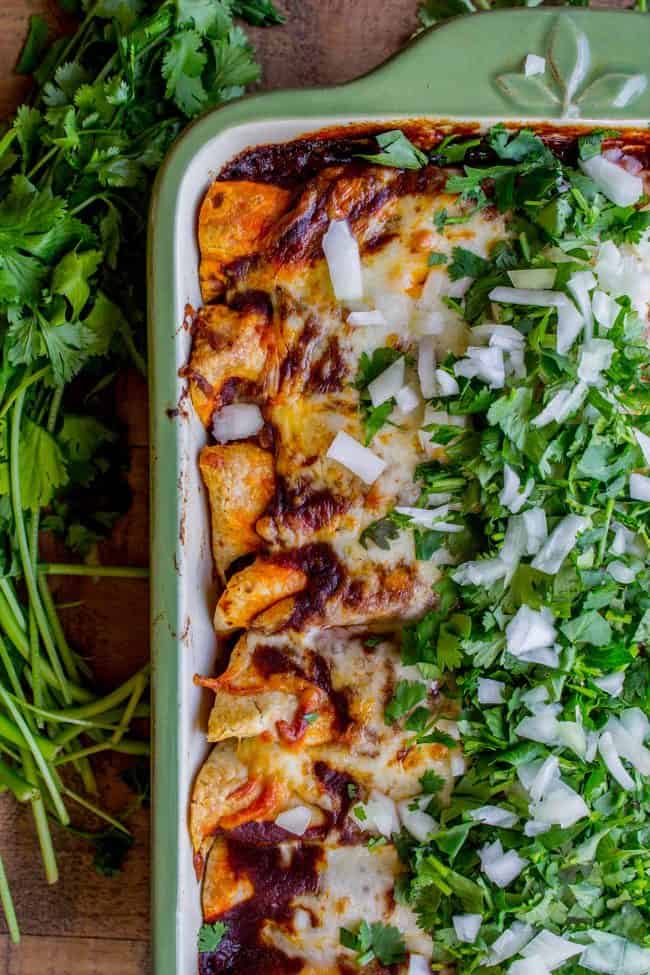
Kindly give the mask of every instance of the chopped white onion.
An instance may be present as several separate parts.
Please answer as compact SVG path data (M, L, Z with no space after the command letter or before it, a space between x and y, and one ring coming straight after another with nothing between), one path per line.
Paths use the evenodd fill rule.
M633 428L633 432L644 457L646 464L650 466L650 437L636 428Z
M565 559L575 546L578 535L588 527L589 523L588 518L571 514L564 517L558 524L531 563L532 567L549 575L557 574Z
M431 967L429 959L422 955L416 954L409 954L409 965L407 975L431 975Z
M256 435L264 427L264 419L258 406L254 404L238 403L225 406L214 415L212 423L212 432L218 443L225 443L235 440L244 439Z
M443 369L435 369L435 379L438 389L438 395L443 398L458 395L459 391L459 386L457 380L450 373Z
M550 975L551 969L548 968L542 957L538 955L515 961L508 970L508 975Z
M529 268L521 270L508 270L508 275L514 288L518 289L535 290L545 290L552 289L555 282L557 272L555 268Z
M617 303L615 299L601 290L595 290L592 299L592 309L593 315L596 321L603 329L608 330L612 327L622 307Z
M572 303L568 302L559 306L557 310L557 324L556 349L559 354L566 354L570 349L585 325L585 320Z
M386 462L379 457L348 434L343 431L339 431L327 450L327 457L340 463L367 484L373 484L386 468Z
M603 194L616 205L624 207L634 205L639 199L643 192L643 180L638 176L630 174L623 168L600 155L587 160L579 160L579 166L596 184Z
M532 715L521 720L515 729L515 734L519 737L549 745L557 744L558 737L557 708L551 705L541 708Z
M588 385L598 384L602 382L602 373L609 368L615 349L613 343L608 340L595 338L585 343L581 348L578 369L578 376L580 380Z
M388 324L382 312L377 309L372 310L367 310L353 311L348 315L347 322L352 326L362 327L373 326L384 327Z
M510 958L519 953L524 946L530 941L535 931L532 926L522 922L516 921L494 941L484 962L487 965L495 965Z
M471 342L477 341L480 344L484 344L486 339L488 345L498 347L508 351L511 351L525 347L525 336L515 328L508 325L497 323L488 322L471 328Z
M494 389L503 388L505 381L505 367L503 351L495 347L479 347L471 346L466 349L465 357L454 364L454 375L469 378L478 378Z
M650 949L645 949L629 941L625 938L606 932L592 929L589 933L594 942L586 948L580 956L579 963L585 969L609 975L646 975L650 970Z
M650 501L650 478L646 476L636 473L630 474L630 482L629 491L631 499L641 501Z
M482 861L482 868L488 879L498 887L503 889L511 884L519 875L525 867L528 862L525 858L520 857L515 850L509 850L497 857L491 857L490 859Z
M579 757L584 758L587 750L587 743L586 734L582 725L575 721L562 721L558 723L558 740L561 745L574 751Z
M584 951L584 945L575 943L548 930L544 929L522 949L522 955L527 959L535 956L543 958L548 969L552 971L557 968L570 958Z
M618 560L615 560L607 565L607 571L616 581L622 584L629 584L634 581L638 573L639 569L628 565Z
M650 730L650 722L644 711L637 707L627 709L620 713L619 719L621 724L627 733L640 742L643 743L647 737Z
M551 828L550 824L544 823L540 823L534 820L528 820L524 826L524 833L527 837L532 838L549 831Z
M419 406L421 401L417 392L413 386L409 385L404 385L398 392L395 397L397 406L403 414L408 414L412 412Z
M516 814L499 806L491 805L484 805L469 812L470 818L478 822L488 825L506 828L510 828L518 822L519 818Z
M538 802L542 800L550 788L552 783L559 777L559 762L556 756L550 754L541 764L536 772L528 790L534 802Z
M397 808L400 820L405 829L419 842L425 842L428 836L438 831L438 824L434 818L424 811L431 801L431 796L423 796L416 799L408 799L398 803ZM418 808L410 808L415 805Z
M541 548L548 536L545 509L538 507L526 510L522 515L524 527L526 534L526 555L536 555Z
M362 271L359 247L347 220L332 220L324 234L322 244L328 267L332 287L336 298L340 301L356 301L362 298L363 292Z
M517 473L511 468L509 464L505 463L504 468L504 486L499 496L500 504L507 508L514 513L519 512L532 492L535 485L535 481L529 478L523 491L520 490L521 482Z
M368 391L370 395L372 406L376 408L396 395L404 385L405 367L405 358L401 356L373 380L368 385Z
M553 624L553 616L546 606L537 611L525 605L521 605L506 627L507 651L517 657L532 651L552 647L558 632Z
M630 790L634 788L634 781L621 762L620 757L617 751L611 734L608 730L601 734L598 744L598 749L609 772L622 788L626 790Z
M569 417L580 407L588 392L588 388L585 383L579 382L571 389L561 389L552 398L538 415L532 419L531 425L535 427L542 427L554 421L560 424Z
M537 711L540 705L545 704L548 700L549 695L547 688L542 685L537 685L524 692L521 697L522 703L533 713ZM557 714L562 709L556 705L547 705L550 707L557 707Z
M625 671L619 671L593 679L593 683L603 691L612 697L618 698L622 692L625 680Z
M357 804L362 808L365 818L359 817L355 811L356 807L351 810L353 817L362 829L369 830L375 830L385 837L389 838L400 830L400 823L395 802L386 795L373 790L365 803Z
M613 522L612 525L615 534L614 539L610 548L611 553L615 555L635 555L644 560L647 554L645 544L640 537L625 526L618 522Z
M276 825L293 834L299 836L304 835L311 821L312 813L308 807L304 806L296 806L279 814L274 821Z
M535 820L540 822L567 828L589 815L589 810L583 798L566 784L560 780L556 780L541 801L533 805L531 811Z
M592 271L577 271L568 279L567 286L569 291L575 300L585 323L587 337L590 338L593 333L593 319L590 293L596 286L596 279Z
M529 77L544 74L546 67L546 59L538 55L531 53L526 55L524 63L524 76Z
M456 935L459 941L471 944L475 942L483 920L482 915L478 914L463 914L452 916L452 921Z
M569 303L567 296L561 292L542 289L526 289L497 286L489 294L489 300L500 303L526 305L542 307L558 307Z
M447 286L446 291L447 296L454 298L462 298L466 293L474 281L474 278L470 276L463 276L463 277L452 282Z
M419 340L418 351L417 370L422 396L426 399L430 399L436 394L435 373L436 366L435 353L435 345L433 337L429 336L425 336Z
M453 579L461 585L488 586L507 575L509 567L502 559L494 558L467 562L458 567L453 574Z
M504 698L505 683L501 681L481 677L478 681L477 688L477 699L480 704L493 705L503 704Z
M630 734L620 721L610 717L605 730L610 732L615 747L619 755L631 763L635 769L645 776L650 776L650 752L639 739Z
M449 510L449 505L444 505L433 510L429 509L406 506L398 506L394 509L398 514L403 515L409 518L416 524L430 529L436 521L445 516Z
M456 777L464 775L467 766L466 765L465 759L461 751L457 750L453 750L450 755L450 764L449 768L452 776Z

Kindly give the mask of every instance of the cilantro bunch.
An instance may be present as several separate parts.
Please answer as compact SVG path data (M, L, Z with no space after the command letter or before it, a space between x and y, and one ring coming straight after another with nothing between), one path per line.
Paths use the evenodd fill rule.
M31 804L48 883L58 878L49 821L69 825L68 802L76 803L109 824L98 863L104 871L114 870L131 843L128 829L91 800L97 790L88 757L109 748L136 755L148 755L148 744L127 736L132 720L147 717L148 667L104 698L95 697L87 667L67 643L48 584L48 574L143 575L144 570L87 564L45 565L39 556L39 529L45 528L58 534L85 559L129 501L120 477L125 461L113 415L114 379L129 364L145 374L145 266L147 205L155 173L172 141L191 116L240 95L261 73L236 16L261 26L284 20L269 0L97 0L80 4L65 0L66 11L80 14L77 32L48 45L46 22L34 16L17 70L34 75L35 85L30 102L21 106L0 137L0 750L0 788ZM0 860L0 895L12 938L18 942L19 932L7 880ZM85 795L78 792L71 772L77 773Z

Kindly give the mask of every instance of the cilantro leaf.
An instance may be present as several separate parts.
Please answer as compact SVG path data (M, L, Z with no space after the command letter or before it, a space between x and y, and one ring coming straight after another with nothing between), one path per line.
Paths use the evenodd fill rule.
M594 130L587 134L583 135L578 138L578 150L580 159L587 160L600 154L602 150L602 144L605 139L615 138L620 134L614 130Z
M40 425L25 417L23 421L24 427L20 447L20 465L22 488L22 504L25 509L37 510L50 504L58 492L69 480L64 456L54 437Z
M412 143L401 130L393 130L376 136L376 140L379 146L383 151L376 154L359 154L359 158L380 165L416 170L421 168L428 163L428 156Z
M30 15L28 34L18 61L15 67L16 74L31 74L36 67L47 43L48 29L47 23L39 14Z
M233 0L231 8L234 15L242 17L255 26L271 26L285 23L286 19L284 15L279 12L271 0Z
M364 419L365 443L369 444L375 435L387 421L395 405L395 401L392 397L377 407L373 407L367 388L370 383L403 354L399 350L387 347L382 347L374 350L371 356L364 352L360 356L358 369L354 384L355 388L360 392L360 408Z
M589 644L595 647L603 647L610 643L612 636L611 626L597 610L591 610L561 625L561 629L564 634L571 642L581 644Z
M453 250L452 255L452 260L448 268L450 280L455 281L467 276L475 278L478 278L485 274L490 268L490 262L473 252L462 247L455 246Z
M211 923L204 923L199 930L198 935L198 949L200 953L215 951L221 943L228 929L226 924L219 921Z
M426 685L417 681L402 680L398 682L393 696L387 705L384 712L384 717L387 724L392 724L409 712L417 705L426 698L427 692Z
M390 543L398 538L400 529L395 520L389 516L370 523L362 532L359 537L359 542L364 548L368 548L368 543L372 542L383 550L390 550Z
M202 47L202 39L198 32L189 30L173 35L170 40L163 60L162 73L167 82L166 95L172 98L184 114L191 117L198 113L206 103L207 94L202 82L201 77L208 57Z
M427 769L420 779L420 784L423 792L430 795L435 795L443 789L446 783L444 778L436 773L433 769Z
M442 265L446 264L448 260L447 255L439 252L431 251L428 256L427 261L427 265L430 267Z
M363 966L375 960L386 966L397 964L406 958L406 947L401 933L396 927L378 922L369 923L363 920L356 933L344 928L340 930L340 944L358 953L357 964Z
M81 253L74 251L65 255L55 267L52 276L51 289L53 293L64 295L70 303L73 317L78 319L90 293L90 287L89 280L96 271L100 264L103 256L101 251L95 250L89 250Z

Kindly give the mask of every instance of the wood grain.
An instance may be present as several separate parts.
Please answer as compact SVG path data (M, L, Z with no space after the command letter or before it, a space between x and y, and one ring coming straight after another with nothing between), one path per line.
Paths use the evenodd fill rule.
M122 875L105 879L94 872L87 843L59 829L55 837L61 875L60 883L51 889L45 885L29 812L4 799L0 803L0 850L6 861L24 937L18 950L0 932L0 975L144 975L149 969L148 932L148 825L146 813L140 811L133 821L135 841ZM416 28L416 0L277 0L287 15L287 25L269 30L249 30L263 66L265 88L294 87L343 82L368 71L398 49ZM70 642L92 662L98 685L106 688L122 680L148 656L148 591L144 581L62 579L53 585L57 603L80 603L62 613ZM129 373L121 378L116 403L117 412L127 425L131 457L132 506L101 551L102 561L125 564L146 565L148 538L147 500L146 391L140 378ZM43 13L54 32L68 32L73 26L52 0L0 0L0 117L8 118L30 88L26 80L11 73L24 38L29 14ZM110 807L119 810L129 797L118 775L124 761L118 755L97 764L100 789ZM622 0L608 5L627 6L631 0Z

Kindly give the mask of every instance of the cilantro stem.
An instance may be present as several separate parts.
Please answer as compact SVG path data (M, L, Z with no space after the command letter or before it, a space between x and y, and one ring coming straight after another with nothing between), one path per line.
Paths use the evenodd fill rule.
M122 740L117 743L107 740L97 744L84 748L72 753L62 755L54 761L54 765L58 767L69 763L81 758L97 754L103 751L110 750L125 754L147 756L150 754L150 747L148 742L136 740Z
M12 126L7 131L0 140L0 159L11 145L17 134L16 128Z
M58 713L61 717L88 718L103 714L117 706L130 697L133 687L141 674L148 678L151 666L147 664L133 675L130 679L103 698L93 700L77 708L62 709Z
M57 785L40 748L34 736L8 693L0 682L0 698L11 715L31 753L47 788L60 821L66 826L69 822L69 817Z
M12 897L2 857L0 855L0 900L2 904L4 914L12 942L15 944L20 944L20 933Z
M63 786L62 792L74 802L104 821L108 823L116 829L126 835L131 836L132 834L124 824L97 806L73 791L66 786Z
M129 726L138 703L145 689L147 682L145 675L140 672L133 686L133 691L125 709L121 720L117 728L110 739L115 746L122 740L124 734Z
M0 758L0 783L10 790L18 801L22 803L30 802L39 796L39 791L37 787L29 782L21 776L10 766Z
M27 178L32 182L34 176L54 155L60 151L57 146L52 146L35 164L27 174Z
M4 577L0 579L0 591L4 596L15 619L19 627L24 631L26 627L25 617L21 605L16 596L12 585L8 578Z
M23 389L16 399L12 412L10 442L10 468L11 498L14 517L16 537L20 554L24 576L30 600L42 639L65 703L69 703L71 699L70 691L66 681L39 594L25 527L22 506L20 476L20 428L25 391Z
M605 515L603 527L603 533L599 545L596 564L597 566L601 565L604 558L612 515L615 503L615 498L609 498L605 510Z
M50 831L46 808L42 797L40 793L32 802L32 810L43 863L46 881L49 885L58 882L58 868ZM29 752L23 751L22 755L25 776L29 782L36 783L36 771L32 757Z
M62 661L69 678L76 682L80 679L79 671L72 651L67 641L56 610L46 576L38 573L37 578L39 590Z
M0 712L0 736L21 748L25 748L25 737L21 732L20 728L5 715ZM49 739L34 732L33 739L36 745L47 760L50 761L54 759L59 750L59 746ZM6 689L3 688L5 695L12 700Z
M118 727L112 723L102 723L79 718L75 718L67 716L62 716L60 712L54 711L37 706L26 701L21 701L22 706L31 712L37 714L50 722L70 724L78 728L77 735L87 728L95 728L113 731ZM55 738L56 744L66 744Z
M144 567L91 565L67 563L41 563L38 567L38 572L48 575L104 577L109 578L140 578L145 579L149 577L149 569Z
M32 385L51 373L51 367L48 365L30 374L26 375L19 385L10 393L0 409L0 418L6 415L18 396Z

